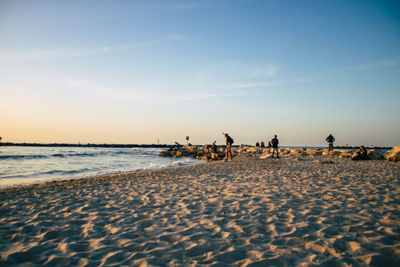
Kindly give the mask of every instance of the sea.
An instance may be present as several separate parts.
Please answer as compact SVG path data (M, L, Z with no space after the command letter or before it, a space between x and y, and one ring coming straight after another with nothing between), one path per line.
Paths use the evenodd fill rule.
M0 188L14 187L31 184L41 183L54 180L65 180L87 178L112 174L116 174L149 170L154 170L199 163L202 162L193 158L182 158L160 157L159 153L166 148L115 148L93 147L46 147L12 146L0 146Z

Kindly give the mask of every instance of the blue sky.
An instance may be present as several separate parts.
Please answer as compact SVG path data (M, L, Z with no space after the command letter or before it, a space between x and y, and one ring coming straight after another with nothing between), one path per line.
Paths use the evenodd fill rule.
M195 144L223 142L222 131L232 134L237 144L268 140L277 133L282 145L325 145L325 137L331 132L336 138L338 144L395 145L400 143L400 54L400 5L398 1L292 1L222 0L206 1L17 1L0 1L0 134L4 141L27 142L157 143L183 142L187 134Z

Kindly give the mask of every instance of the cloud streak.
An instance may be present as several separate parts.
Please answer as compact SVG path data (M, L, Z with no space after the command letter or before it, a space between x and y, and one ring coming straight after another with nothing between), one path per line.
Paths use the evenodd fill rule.
M110 86L106 86L92 81L79 79L71 79L65 83L70 87L70 88L87 91L94 95L99 95L99 94L108 98L114 98L139 102L146 103L150 103L181 102L201 100L227 96L225 94L210 92L197 91L193 92L188 90L185 92L179 92L171 90L165 86L161 87L148 84L134 85L125 88L121 88Z
M101 46L89 48L81 48L74 50L47 50L41 51L19 52L14 52L4 53L0 54L0 62L14 62L35 61L58 60L83 57L104 54L113 51L135 49L157 45L163 44L166 41L178 41L187 40L188 38L182 34L176 33L168 33L158 38L156 38L153 40L138 42L131 44L108 46Z
M34 61L51 60L55 60L73 58L95 55L101 53L105 53L113 49L109 46L105 46L99 47L89 49L73 50L56 50L40 51L30 52L14 53L10 53L0 54L0 61Z
M168 33L164 36L168 39L171 40L182 40L186 39L184 35L175 33Z
M268 66L260 67L256 68L248 74L248 77L253 77L251 78L258 77L274 77L278 70L278 66L274 65L266 65Z
M389 68L396 68L400 66L400 57L395 57L393 58L384 60L370 63L364 64L355 65L345 68L345 70L366 70L370 69Z

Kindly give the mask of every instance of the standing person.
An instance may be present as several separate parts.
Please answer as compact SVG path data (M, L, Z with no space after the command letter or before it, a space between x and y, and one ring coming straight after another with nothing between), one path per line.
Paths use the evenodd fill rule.
M276 152L276 157L279 158L278 147L279 142L277 138L277 135L275 135L273 139L271 141L272 149L273 149L272 153L272 157L274 156L274 152Z
M333 151L333 143L335 140L335 139L332 135L331 133L326 139L326 140L328 143L328 151Z
M232 154L231 147L234 141L233 140L227 133L223 133L224 137L225 135L226 141L226 157L225 161L231 160L232 162Z

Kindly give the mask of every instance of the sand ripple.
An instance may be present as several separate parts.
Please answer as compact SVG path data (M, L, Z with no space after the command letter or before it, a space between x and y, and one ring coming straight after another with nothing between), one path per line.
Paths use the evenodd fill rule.
M289 158L279 160L242 157L231 163L215 162L174 169L76 181L56 182L23 188L0 191L0 265L11 265L27 263L51 266L125 265L138 266L213 265L262 266L355 265L400 266L400 164L379 161L369 162L353 162L346 159L335 159L334 164L319 164L313 159L293 160Z

